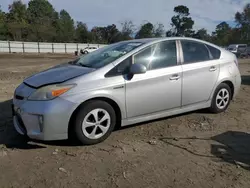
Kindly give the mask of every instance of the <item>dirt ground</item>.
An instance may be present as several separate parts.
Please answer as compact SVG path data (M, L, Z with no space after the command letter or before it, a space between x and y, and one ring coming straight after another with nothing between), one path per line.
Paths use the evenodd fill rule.
M221 114L210 114L205 110L194 112L128 127L116 131L103 143L92 146L73 146L67 141L45 142L30 141L17 134L13 128L10 105L12 96L15 88L25 77L54 65L65 62L75 56L35 55L23 55L0 55L0 187L101 187L118 187L181 188L250 188L250 115L249 111L250 103L250 60L240 60L240 69L242 76L242 83L241 90L235 101L232 102L228 110Z

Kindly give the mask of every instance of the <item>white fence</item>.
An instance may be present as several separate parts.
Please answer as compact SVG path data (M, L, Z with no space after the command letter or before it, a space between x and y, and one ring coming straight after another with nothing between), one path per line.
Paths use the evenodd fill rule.
M101 44L97 44L69 43L55 43L35 42L30 42L12 41L0 41L0 53L74 53L74 52L89 46L93 47L97 47L100 48L106 46Z

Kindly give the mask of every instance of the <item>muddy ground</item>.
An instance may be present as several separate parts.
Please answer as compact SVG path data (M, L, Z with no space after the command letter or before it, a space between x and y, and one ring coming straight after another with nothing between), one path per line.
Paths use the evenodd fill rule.
M59 63L66 62L74 56L44 55L24 55L14 54L10 55L0 55L0 187L98 187L102 188L107 187L138 187L191 188L233 188L250 188L250 115L249 111L250 103L250 60L240 60L240 70L242 74L242 86L239 94L224 114L210 114L205 110L194 112L128 127L114 132L105 142L94 146L73 146L67 141L48 142L44 143L28 140L16 133L12 124L10 104L15 87L22 82L25 77Z

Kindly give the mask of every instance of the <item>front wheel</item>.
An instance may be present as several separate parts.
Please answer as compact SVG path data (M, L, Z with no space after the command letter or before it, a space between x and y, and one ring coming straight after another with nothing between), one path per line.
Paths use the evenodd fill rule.
M103 141L108 138L109 134L110 135L114 128L116 123L116 115L114 110L111 105L106 102L102 101L90 101L83 105L79 111L76 116L75 127L75 134L77 138L82 144L86 145L90 145L99 143Z
M216 89L213 97L210 109L211 112L216 113L220 113L225 111L228 107L232 98L232 92L230 87L225 83L221 83Z

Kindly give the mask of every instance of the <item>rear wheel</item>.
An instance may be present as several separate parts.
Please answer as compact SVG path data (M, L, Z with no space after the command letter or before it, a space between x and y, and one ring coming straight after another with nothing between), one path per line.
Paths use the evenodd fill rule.
M99 143L105 140L110 135L113 130L115 126L116 120L116 115L114 110L111 105L103 101L89 101L81 107L81 108L76 116L75 127L75 134L77 138L82 144L86 145L90 145Z
M213 97L212 102L210 109L211 112L215 113L219 113L225 111L228 107L232 98L232 92L230 87L225 83L221 83L216 89Z

